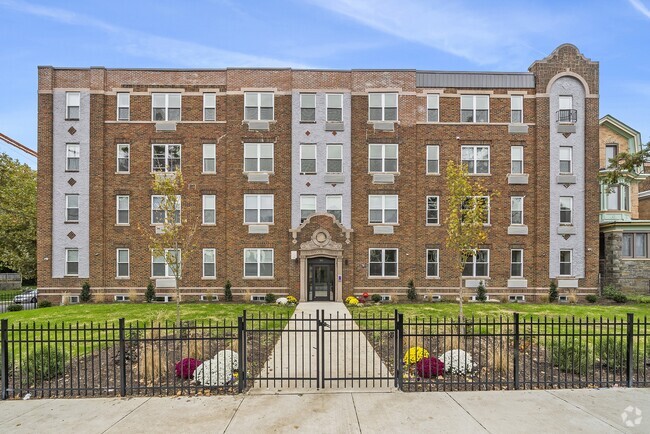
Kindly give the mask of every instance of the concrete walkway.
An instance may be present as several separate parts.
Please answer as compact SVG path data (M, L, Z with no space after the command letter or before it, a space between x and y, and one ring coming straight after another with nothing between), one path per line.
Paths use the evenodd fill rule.
M144 398L113 398L12 401L0 401L0 433L50 433L73 432L93 433L150 432L244 433L265 432L354 433L396 432L512 433L531 432L541 433L574 432L596 433L650 432L650 389L633 389L616 388L576 390L427 393L380 393L348 392L323 394L246 395L214 397ZM621 414L626 414L633 427L627 427Z
M271 355L253 385L251 393L310 391L315 390L318 386L316 379L324 374L326 390L342 390L371 388L375 391L387 391L394 387L393 375L357 326L344 304L339 302L309 302L298 304L291 319L283 331ZM320 343L322 353L317 350L316 318L318 310L324 310L325 327L324 341ZM317 361L319 353L325 358ZM289 378L301 380L286 380Z

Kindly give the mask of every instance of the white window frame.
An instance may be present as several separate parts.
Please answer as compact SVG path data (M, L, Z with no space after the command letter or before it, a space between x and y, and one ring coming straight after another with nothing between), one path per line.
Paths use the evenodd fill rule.
M489 95L470 95L462 94L460 102L461 107L460 112L460 123L490 123L490 99ZM487 99L487 119L484 121L477 121L477 111L480 111L477 108L477 103L478 99L483 99L483 98ZM463 111L472 111L472 120L467 120L467 121L463 119ZM468 98L471 98L471 108L463 108L463 102L468 100ZM482 111L486 109L480 109Z
M426 175L438 175L440 172L440 149L439 145L427 145L426 150ZM437 169L436 171L430 171L430 164L428 163L436 161L436 165ZM432 158L432 154L435 154L436 159Z
M80 143L66 143L66 172L80 172ZM71 168L70 162L76 159L76 163L77 169ZM71 156L71 150L76 149L76 154L74 151L72 154L77 156Z
M519 226L524 225L524 202L525 196L511 196L511 209L510 224ZM515 222L515 213L519 213L519 222Z
M518 248L516 249L511 249L510 262L510 278L524 278L524 249ZM519 252L520 256L520 261L515 263L513 256L514 252ZM518 265L520 268L520 273L521 274L517 275L513 273L513 266Z
M77 248L66 248L65 251L65 276L79 276L79 267L80 263L79 258L79 249ZM76 262L77 266L77 272L75 273L71 273L69 267L70 264ZM76 252L77 257L77 261L70 261L70 255L72 252Z
M368 278L399 278L399 248L368 248ZM386 251L395 251L395 275L386 275ZM381 263L381 274L372 274L370 265L374 263ZM375 262L371 262L371 257L372 251L381 251L381 262Z
M202 173L206 174L210 173L211 174L216 173L216 144L212 143L203 143L203 171ZM207 163L212 159L213 166L213 170L206 170Z
M72 223L78 223L80 220L80 194L65 194L65 222ZM76 219L70 218L70 211L76 209L77 213ZM73 197L76 199L76 206L71 206L70 202Z
M130 121L130 92L118 92L116 95L117 110L116 117L117 121ZM126 109L126 113L127 113L126 117L119 116L121 109ZM126 96L126 105L121 104L120 99L121 96Z
M161 198L161 204L165 197L164 195L151 195L151 225L163 225L167 219L166 210L154 209L154 202L155 198ZM175 219L177 225L181 225L181 212L182 210L181 195L176 195L176 202L177 204L176 209L177 216ZM163 222L157 222L159 223L154 222L154 211L161 211L164 213L163 218Z
M573 266L572 262L573 258L573 253L572 249L561 249L559 252L559 275L562 276L573 276ZM569 273L562 273L562 264L569 264ZM568 252L569 256L569 261L562 261L562 253L565 253L563 252Z
M151 119L155 122L164 122L168 121L179 122L182 120L182 92L151 92L151 105L152 109L151 113L152 115ZM164 95L164 106L160 106L158 107L154 105L155 95ZM179 103L178 107L172 107L170 104L170 95L178 95ZM155 109L164 109L164 119L156 120L155 115ZM171 109L178 109L178 119L171 119L169 114Z
M343 122L343 93L327 93L326 96L326 122ZM330 105L330 97L340 97L340 107L335 107ZM335 110L339 110L340 115L340 119L330 119L330 109Z
M203 248L202 251L202 279L216 279L216 248ZM210 265L210 263L213 267L213 274L206 274L206 265ZM212 253L212 262L206 260L206 254Z
M153 251L151 254L151 278L175 278L171 265L167 264L166 257L169 252L177 251L176 255L179 260L180 267L179 270L179 278L181 277L182 271L182 249L166 248L168 249L164 249L164 255L159 257L154 256ZM155 275L153 267L155 262L154 262L156 258L162 258L165 270L164 275Z
M243 275L244 279L270 279L274 278L274 249L270 248L244 248L244 266ZM262 264L261 259L261 251L266 251L270 252L271 258L271 275L261 275L261 268L260 264ZM253 275L246 275L246 264L253 264L253 263L257 264L257 273ZM256 256L256 262L246 262L248 254L246 253L250 251L255 252Z
M560 146L559 148L559 152L558 156L559 160L559 173L562 174L572 174L573 172L573 147L569 146ZM568 161L569 165L569 171L567 172L562 171L562 162L564 161ZM562 157L562 150L568 150L569 154L569 159L567 160L563 160Z
M178 146L178 164L177 168L180 169L182 166L182 148L181 144L175 143L153 143L151 147L151 173L170 173L175 172L176 168L172 169L170 162L170 147L174 146ZM165 150L164 155L164 170L157 170L154 164L155 148L163 146Z
M309 216L317 212L317 196L310 194L308 195L300 195L300 219L301 223L305 221ZM313 208L307 208L305 204L309 201L313 201ZM309 212L309 214L304 214L304 212Z
M368 144L368 174L381 173L399 173L399 144ZM386 156L388 147L395 147L395 170L386 170L386 160L389 158ZM381 157L377 158L371 158L371 149L378 147L381 149ZM381 160L381 170L372 170L371 165L371 160Z
M274 170L274 143L264 142L260 142L258 143L244 143L244 173L272 173ZM270 147L271 151L271 166L269 170L261 170L261 159L262 161L261 153L262 147ZM247 170L246 165L247 155L247 149L251 149L249 148L253 148L255 156L247 158L256 161L256 170Z
M122 225L126 226L130 225L130 195L116 195L116 225ZM120 222L120 211L126 211L126 222ZM120 209L120 199L124 199L122 198L126 198L126 209Z
M511 123L518 123L516 124L524 123L524 95L511 95ZM520 112L520 117L519 121L516 121L514 116L515 112Z
M202 225L216 225L216 195L212 194L202 194ZM212 222L207 217L207 212L212 211L213 215L212 216ZM208 208L208 204L205 203L212 200L213 204L213 208Z
M473 278L478 278L482 277L485 278L489 277L490 273L490 249L477 249L476 254L469 257L465 265L472 264L472 275L466 275L464 268L463 271L462 276L468 278L466 277ZM477 264L486 264L486 271L487 271L485 275L477 275ZM483 262L478 262L477 260L480 252L487 252L487 261Z
M274 194L244 194L244 224L263 224L267 225L274 224ZM270 198L271 202L271 221L261 221L261 213L262 209L269 209L267 208L261 208L262 198ZM256 211L257 216L256 220L252 221L246 221L246 211L250 209ZM247 198L255 198L256 206L255 208L247 208Z
M461 145L461 164L466 164L465 161L470 161L474 164L471 172L469 169L469 164L467 164L468 170L468 174L473 175L491 175L491 150L489 145ZM479 161L486 161L484 160L478 160L478 149L483 149L481 148L487 149L487 172L477 172L478 164ZM465 149L472 149L472 160L463 160L463 154Z
M129 248L116 248L116 278L121 279L126 279L130 278L130 252ZM126 274L122 275L120 272L120 264L126 264ZM126 252L126 262L120 262L120 252Z
M426 277L429 278L436 278L440 277L440 260L439 249L426 249L425 255ZM429 264L435 264L436 272L435 274L430 274L429 269ZM429 252L435 252L435 261L433 262L429 261Z
M427 117L426 121L429 123L435 123L439 122L440 117L439 102L440 97L439 94L427 94ZM431 119L432 110L435 110L435 120Z
M559 201L559 211L560 209L559 218L559 223L562 225L573 225L573 196L560 196ZM569 221L563 221L562 213L563 201L565 205L568 201L569 217Z
M274 92L270 92L244 92L244 120L249 121L273 121L275 112L274 107ZM271 105L272 115L270 119L262 119L261 116L262 108L270 108L267 106L262 106L261 100L263 94L271 95ZM256 108L256 116L249 118L247 115L247 108ZM248 106L247 101L248 97L255 95L256 102L254 104Z
M511 151L511 167L510 174L525 174L524 165L524 146L520 145L514 145L510 147ZM520 163L521 168L519 172L515 168L515 163ZM514 155L519 151L520 155Z
M438 195L427 195L426 198L426 213L425 220L427 226L440 226L440 199ZM430 222L429 213L435 210L435 222ZM430 208L430 199L435 199L435 209Z
M318 173L317 153L318 149L316 144L312 143L302 143L299 148L300 158L300 175L314 175ZM313 150L314 171L307 171L303 170L303 157L308 149ZM313 160L311 158L304 160Z
M300 111L300 122L307 123L316 123L316 93L299 93ZM303 119L303 110L313 110L313 119ZM305 102L303 102L303 97L309 97L313 97L313 107L305 106Z
M336 173L338 174L343 173L343 164L342 166L343 158L343 145L341 144L331 143L326 145L326 173ZM330 161L340 161L340 171L330 171ZM340 158L331 158L331 151L335 148L339 148Z
M203 95L203 122L214 122L217 120L216 113L216 92L204 92ZM210 105L210 102L207 100L211 98L215 99L213 105ZM213 110L212 116L208 116L208 110Z
M116 173L125 174L130 174L130 144L126 143L120 143L116 145ZM120 160L126 160L127 164L127 170L125 171L120 170ZM127 156L125 157L120 156L121 147L126 147L127 151ZM152 149L152 156L153 154L153 147Z
M65 96L66 100L66 105L65 120L80 120L80 113L81 93L77 91L72 91L70 92L66 92ZM76 117L72 117L70 113L71 109L76 107L78 112ZM70 101L75 95L78 100L78 104L74 104Z
M621 183L614 185L602 185L605 194L604 201L604 210L611 211L630 211L631 200L630 193L630 186L626 184ZM616 201L615 207L610 207L610 196Z
M343 195L326 195L326 212L327 212L333 215L337 218L337 221L341 222L343 217L342 213L343 209ZM339 217L334 212L338 211Z
M395 92L372 92L368 94L368 122L398 122L399 116L399 93ZM393 106L386 106L386 95L395 95L395 119L386 119L386 108L393 108ZM380 95L380 106L370 106L370 95ZM372 119L370 109L377 109L377 108L381 109L381 119Z
M368 219L369 225L399 225L399 195L368 195ZM389 197L394 197L396 206L395 211L395 222L386 222L386 211L391 209L386 208L386 199ZM381 221L372 221L371 214L372 210L380 210L382 216ZM381 208L371 208L371 198L381 198Z

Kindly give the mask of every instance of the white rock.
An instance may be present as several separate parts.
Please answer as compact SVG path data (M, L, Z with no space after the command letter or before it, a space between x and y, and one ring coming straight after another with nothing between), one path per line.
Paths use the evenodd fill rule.
M207 386L222 386L234 379L233 372L238 369L238 354L230 350L222 350L217 353L214 358L203 362L195 371L192 378L199 384Z
M277 304L284 305L288 304L288 299L285 297L281 297L276 300L276 302Z
M459 349L453 349L446 352L438 357L444 364L445 368L445 371L454 374L467 374L472 372L476 367L472 360L471 354Z

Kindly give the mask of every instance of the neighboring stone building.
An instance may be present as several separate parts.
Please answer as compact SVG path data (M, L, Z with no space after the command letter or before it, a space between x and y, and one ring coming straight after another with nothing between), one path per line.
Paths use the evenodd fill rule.
M153 233L159 214L151 186L152 173L182 167L188 190L181 197L183 217L199 222L199 249L183 263L182 291L191 298L217 291L230 279L236 297L249 297L268 293L291 294L303 300L342 300L348 295L367 292L402 297L412 278L419 293L455 297L459 280L445 246L446 188L444 174L447 160L463 161L489 191L501 193L491 202L489 239L465 269L465 285L473 289L483 280L490 295L546 296L550 281L556 280L563 291L596 292L598 285L598 142L599 64L584 57L574 45L564 44L524 72L511 73L392 70L323 70L251 69L191 70L39 68L39 200L38 281L41 294L76 293L84 281L111 295L126 294L132 287L142 292L150 280L157 282L159 294L169 292L169 273L158 257L154 259L138 227L145 226Z
M646 173L644 167L639 167L636 173L627 174L619 185L611 188L601 187L601 210L600 215L601 231L600 252L602 285L613 285L627 292L650 293L650 254L648 244L650 240L650 220L641 216L642 192L643 186L647 185L649 173ZM600 119L600 163L601 171L606 171L611 159L620 152L636 153L640 151L643 145L640 133L610 115L607 115Z

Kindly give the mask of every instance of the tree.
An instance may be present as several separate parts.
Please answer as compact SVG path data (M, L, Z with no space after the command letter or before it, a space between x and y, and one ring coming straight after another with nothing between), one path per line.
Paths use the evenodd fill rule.
M408 288L407 297L409 301L415 301L417 298L417 292L413 281L411 278L408 283Z
M558 297L559 297L557 285L553 280L550 284L549 289L549 302L553 303L558 301Z
M230 302L233 300L232 287L230 280L227 280L224 286L224 293L225 301Z
M149 281L149 282L146 288L145 295L145 300L147 303L151 303L155 298L155 289L154 285L152 281Z
M477 288L477 291L476 300L480 302L486 302L487 300L487 292L483 281L482 280Z
M156 227L153 235L150 229L144 231L149 239L149 246L154 256L163 258L166 269L171 271L174 281L176 300L176 312L177 326L181 325L181 316L180 311L181 295L178 281L182 279L182 264L191 254L195 247L193 243L198 225L197 223L191 224L189 220L181 215L181 197L185 186L181 170L177 168L176 172L160 173L154 173L152 189L155 195L160 197L157 208L153 210ZM184 214L189 214L187 207Z
M91 294L90 289L91 289L90 285L88 281L85 281L82 285L82 289L80 295L80 300L83 302L89 302L91 299Z
M36 186L36 171L0 152L0 268L5 267L14 271L21 273L24 279L34 279L36 275L36 203L37 199Z
M601 182L610 188L615 185L620 183L621 179L632 177L636 177L640 172L646 162L650 162L650 141L639 151L634 153L622 152L618 154L613 158L608 161L609 164L606 171L602 171L599 175Z
M453 257L457 258L455 265L456 270L459 276L459 318L463 320L463 271L469 258L477 255L479 248L487 239L487 228L485 224L487 219L489 202L497 193L488 194L480 183L471 181L465 165L449 161L446 170L446 179L448 192L446 197L447 215L445 222L447 227L446 247L452 252Z

